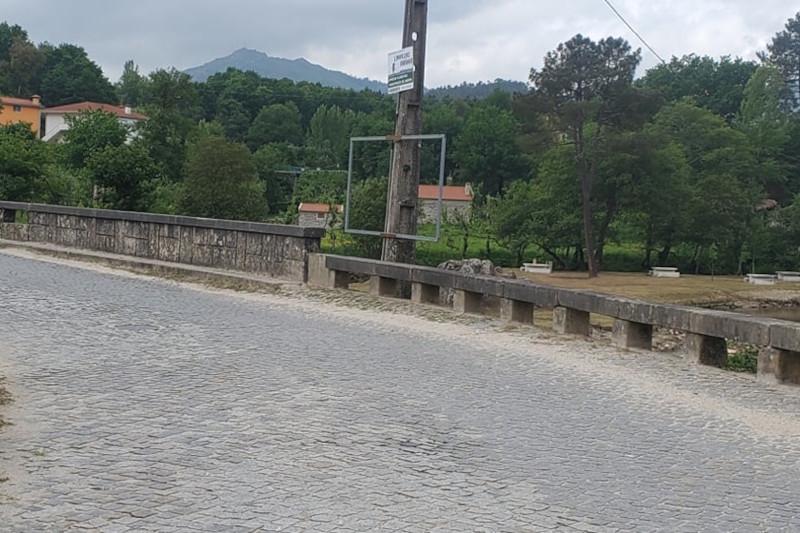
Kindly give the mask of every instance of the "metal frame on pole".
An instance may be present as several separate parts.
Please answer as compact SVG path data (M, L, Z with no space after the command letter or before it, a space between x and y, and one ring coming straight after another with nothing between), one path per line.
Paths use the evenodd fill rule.
M358 234L413 241L438 242L441 232L443 201L443 188L445 179L446 139L445 134L428 134L424 135L412 135L404 136L402 140L411 141L440 140L438 191L436 214L436 228L434 237L411 234L389 234L389 233L350 227L350 219L351 197L353 177L354 146L356 142L379 142L396 141L395 136L377 136L355 137L350 139L347 186L347 190L344 217L344 233Z

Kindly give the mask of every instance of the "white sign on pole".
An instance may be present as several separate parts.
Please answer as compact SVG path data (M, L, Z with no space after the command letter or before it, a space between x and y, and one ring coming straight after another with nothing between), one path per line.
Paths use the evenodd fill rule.
M393 52L388 55L388 94L391 94L414 89L414 66L413 47L408 47L401 50Z

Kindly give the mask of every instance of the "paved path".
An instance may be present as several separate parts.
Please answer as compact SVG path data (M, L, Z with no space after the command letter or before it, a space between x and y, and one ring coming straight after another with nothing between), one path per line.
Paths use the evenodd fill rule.
M577 341L533 328L510 329L490 320L465 318L400 303L379 303L362 296L347 296L349 307L334 304L335 291L285 297L206 290L161 280L28 259L1 252L0 257L0 369L17 401L1 411L15 423L0 430L0 473L11 478L0 485L0 530L7 532L86 530L108 531L510 531L800 531L800 396L795 388L762 386L751 378L688 365L675 355L618 353L601 341Z

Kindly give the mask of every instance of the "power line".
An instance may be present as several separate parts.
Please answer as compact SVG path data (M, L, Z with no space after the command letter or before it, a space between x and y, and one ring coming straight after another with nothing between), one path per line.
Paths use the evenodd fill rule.
M609 0L603 0L615 14L636 36L644 45L651 52L663 63L666 64L666 62L645 40L627 21L618 11L612 4Z

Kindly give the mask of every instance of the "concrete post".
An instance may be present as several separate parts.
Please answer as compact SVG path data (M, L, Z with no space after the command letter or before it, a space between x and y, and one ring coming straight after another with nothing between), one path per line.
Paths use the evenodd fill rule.
M349 273L326 268L326 259L324 254L309 254L308 267L308 282L309 284L327 288L342 288L347 289L349 286Z
M694 333L686 332L685 349L688 358L695 361L699 364L718 367L722 368L727 364L728 356L726 340L724 338L712 337Z
M570 334L587 336L591 335L590 313L588 312L558 306L553 309L553 326L556 332L563 334Z
M412 285L412 294L411 298L413 303L428 304L439 304L439 298L440 292L438 286L415 282Z
M627 321L618 318L614 320L612 334L612 342L616 347L626 349L641 349L650 350L652 347L653 325Z
M770 347L766 347L759 351L757 374L758 380L770 383L785 383L800 384L800 353L778 349Z
M481 303L482 295L480 294L455 288L453 298L453 310L458 313L481 313Z
M501 319L530 325L534 323L534 305L529 302L524 302L512 299L502 298L500 305L500 311Z
M370 279L370 295L374 296L393 297L397 296L398 281L394 279L381 277L382 276L372 276Z

